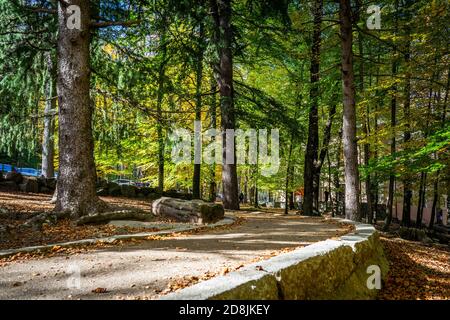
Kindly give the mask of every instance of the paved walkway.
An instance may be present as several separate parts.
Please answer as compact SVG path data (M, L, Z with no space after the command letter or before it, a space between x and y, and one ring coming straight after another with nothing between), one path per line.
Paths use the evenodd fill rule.
M239 214L247 219L243 224L228 230L209 231L206 233L154 241L146 241L139 244L95 250L73 255L14 262L0 268L0 299L115 299L143 297L154 298L172 282L186 276L201 276L208 272L219 272L225 268L233 268L280 249L308 244L336 236L340 226L334 224L324 223L322 218L276 215L256 212ZM107 288L107 293L92 293L95 288Z

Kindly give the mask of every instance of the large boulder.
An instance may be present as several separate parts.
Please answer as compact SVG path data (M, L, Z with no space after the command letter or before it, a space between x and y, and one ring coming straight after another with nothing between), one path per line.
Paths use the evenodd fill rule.
M97 196L108 196L109 194L109 193L108 189L103 187L99 187L96 192Z
M132 198L136 197L136 193L137 187L136 187L132 185L122 185L121 188L121 192L122 196L130 198Z
M3 181L1 182L0 183L0 191L5 191L10 192L19 191L19 187L15 182L11 181Z
M53 194L54 191L53 191L46 187L39 187L39 191L40 193L49 194Z
M138 194L141 194L146 197L151 193L151 188L147 187L140 187L142 188L138 188Z
M176 221L181 222L199 223L200 224L214 223L224 218L224 207L220 204L210 203L199 200L185 200L166 197L163 197L153 202L152 207L152 211L154 215L170 218Z
M45 186L49 189L54 191L56 188L57 180L54 178L49 178L45 179Z
M10 227L7 225L0 225L0 241L7 241L10 237L11 233L10 231Z
M55 178L46 178L43 176L41 176L37 178L37 181L39 185L39 192L44 193L52 193L56 188L56 182L57 182Z
M36 178L32 177L24 177L21 184L19 184L19 187L20 191L30 193L38 193L39 191L39 184Z
M161 194L154 192L150 192L146 198L152 201L160 198L161 196Z
M99 190L100 188L107 189L108 187L108 182L107 180L102 178L98 178L96 184L96 186Z
M108 192L110 196L120 196L121 194L121 189L120 185L117 184L113 182L109 182L108 185Z
M8 172L5 177L6 182L7 181L11 181L17 184L23 183L22 182L23 178L22 174L21 174L17 172L11 171L13 172Z
M401 226L398 232L401 238L408 240L415 241L421 241L427 237L426 231L422 229L405 227Z

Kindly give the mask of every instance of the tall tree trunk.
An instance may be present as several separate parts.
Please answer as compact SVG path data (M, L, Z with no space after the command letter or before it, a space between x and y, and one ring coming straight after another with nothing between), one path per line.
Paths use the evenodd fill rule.
M309 112L309 121L307 147L306 146L304 169L304 188L303 211L305 215L312 215L319 208L314 206L314 194L315 190L318 190L318 178L316 178L315 165L318 155L319 140L318 125L318 101L319 97L320 57L321 35L322 14L323 2L322 0L316 0L313 5L312 12L314 21L311 51L310 78L310 96L311 104Z
M342 55L342 79L344 99L343 100L344 107L343 114L343 136L344 158L345 180L345 214L346 218L357 221L360 220L359 203L359 178L357 152L356 129L355 91L354 83L352 46L353 40L352 32L351 9L350 0L340 0L340 16Z
M370 152L370 145L367 141L370 135L370 128L369 105L367 105L364 123L364 130L366 141L363 148L364 154L364 166L368 167L371 155ZM372 191L371 178L370 174L367 174L365 185L366 196L367 204L367 218L366 216L367 223L373 223L373 202ZM362 33L360 31L358 34L358 43L360 59L359 64L359 87L361 99L363 97L364 83L364 54L362 37Z
M434 182L433 193L433 200L431 212L431 215L429 223L429 229L433 229L435 217L436 217L436 212L438 204L439 196L439 176L440 170L438 170L436 174L436 177Z
M427 172L422 171L420 180L419 193L418 205L416 217L416 228L422 228L423 213L423 209L425 205L426 201L427 177ZM430 130L429 129L430 118L432 117L433 109L432 111L433 89L433 82L435 78L439 79L439 73L433 72L430 82L429 97L427 111L426 119L426 123L424 131L424 138L427 138ZM437 64L437 56L435 56L435 60L434 69L436 68ZM439 106L439 99L437 103Z
M55 211L70 213L71 217L76 218L94 212L99 212L105 209L105 204L99 200L96 194L96 170L94 160L94 146L92 134L92 109L90 98L90 67L89 63L90 45L90 0L75 0L70 3L79 6L81 10L81 30L67 28L67 21L69 17L67 10L68 3L62 1L58 1L58 19L59 29L57 45L58 53L58 85L57 83L59 114L59 172L57 186L58 193Z
M257 157L257 162L255 166L254 167L254 206L255 208L259 208L259 203L258 186L258 168L259 164L258 159Z
M199 27L199 46L197 54L196 69L196 95L195 118L196 121L201 121L202 95L201 87L202 83L203 75L203 46L204 28L202 22ZM193 184L193 199L200 199L201 194L200 193L201 167L201 163L194 163ZM199 158L196 160L200 160L202 158L197 156ZM197 142L201 145L201 141ZM201 140L201 135L198 139Z
M41 175L47 178L54 178L54 133L55 127L54 122L54 118L56 110L56 77L57 79L56 70L56 64L51 52L47 52L45 57L47 65L48 77L45 90L46 98L44 113L44 126L43 135L42 154Z
M408 145L411 139L410 122L411 85L410 74L410 42L409 29L407 32L408 35L406 41L407 41L405 53L405 61L407 70L406 72L405 97L403 113L404 112L405 127L404 138L403 140L405 145L403 149L406 150L409 148ZM404 196L403 201L402 225L409 227L411 222L411 210L412 188L412 184L410 174L406 173L403 179Z
M212 91L210 109L211 119L210 128L214 128L214 130L217 126L217 119L216 112L217 108L216 95L217 86L215 81L214 79L211 83L211 93ZM209 191L210 197L210 201L215 201L216 199L217 194L216 175L216 164L214 163L210 165L210 193ZM213 136L212 141L212 143L215 143L215 139Z
M215 39L215 43L218 48L219 58L219 63L216 70L217 71L216 78L220 93L221 117L221 124L223 140L223 162L222 173L223 195L223 204L225 209L238 210L239 208L238 185L234 138L227 142L226 135L226 129L235 129L234 91L233 86L233 64L232 43L233 33L232 35L231 16L232 12L231 7L231 0L210 0L213 18L216 24ZM228 146L232 154L227 155L227 143L232 143L234 146Z
M397 102L397 86L395 81L391 88L392 91L391 96L391 127L392 133L391 144L390 149L391 157L394 157L396 150L396 124ZM392 221L393 215L394 196L395 188L395 180L394 169L390 169L389 179L388 194L387 213L384 225L383 230L387 231ZM395 13L396 13L394 34L397 35L398 25L398 0L395 0ZM397 58L394 56L392 63L392 77L395 79L397 72ZM395 46L393 52L395 56L398 53Z
M387 213L383 229L387 231L392 221L393 213L394 198L395 184L395 179L394 170L392 169L390 170L389 179L388 194ZM392 87L393 93L391 99L391 127L392 131L391 146L391 156L393 157L396 151L396 99L397 87L394 83L393 89ZM396 62L394 62L392 66L393 75L395 76L397 68Z
M158 90L157 94L156 115L157 119L156 120L157 140L158 144L158 192L161 193L164 191L165 159L164 155L165 153L165 141L163 129L163 121L162 106L164 97L165 83L165 74L167 49L166 42L165 30L163 30L160 38L161 54L161 60L159 65L158 76Z
M378 172L374 172L374 180L372 184L372 188L374 197L373 199L375 216L376 216L375 221L376 222L379 216L379 211L378 207L379 201L379 179ZM374 136L377 137L379 128L378 127L378 115L379 99L380 93L377 88L376 93L377 100L375 104L374 121ZM375 143L374 154L374 159L377 160L378 158L378 139ZM378 89L379 81L379 73L380 69L378 66L376 74L376 86ZM380 64L380 57L379 54L377 60ZM383 105L383 99L380 105Z
M331 164L329 153L328 151L327 155L328 173L328 191L330 204L329 206L327 201L327 210L329 210L331 208L332 217L334 217L333 205L332 190L331 188L332 184Z
M290 167L291 169L291 160L293 145L292 137L291 135L291 140L289 146L289 150L287 160L287 165L285 183L285 206L284 213L287 214L288 214L289 208L290 207L289 198L288 193L289 195L290 180L291 172Z
M318 158L315 163L314 168L314 194L313 192L315 208L319 208L319 191L321 170L325 160L327 153L328 155L328 150L331 139L331 133L334 117L336 113L336 104L335 102L337 98L333 95L329 111L328 119L324 129L322 145Z
M249 173L249 169L248 167L245 171L244 184L244 196L243 203L248 203L248 185L249 179L248 181Z
M419 193L418 206L416 216L416 225L417 229L422 227L423 213L423 208L425 204L426 185L427 173L425 172L421 172L420 184L419 189Z
M342 138L342 130L340 130L338 134L338 147L336 151L336 163L334 175L333 180L335 192L335 198L333 210L335 215L339 215L340 214L339 210L340 198L340 185L339 172L341 161Z
M436 175L433 188L433 201L430 220L429 225L429 229L433 229L435 217L436 217L436 212L438 208L439 204L439 188L440 170L436 171ZM442 117L441 115L442 124L446 124L446 112L448 101L449 92L450 84L450 69L447 69L447 82L444 97L443 108Z

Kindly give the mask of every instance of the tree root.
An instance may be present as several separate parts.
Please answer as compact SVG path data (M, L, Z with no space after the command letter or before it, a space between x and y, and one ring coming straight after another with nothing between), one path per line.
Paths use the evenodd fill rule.
M42 226L44 223L49 224L56 224L57 220L63 218L68 217L67 213L44 212L43 212L29 219L23 224L19 227L30 228L34 229L32 230L38 231L42 230Z

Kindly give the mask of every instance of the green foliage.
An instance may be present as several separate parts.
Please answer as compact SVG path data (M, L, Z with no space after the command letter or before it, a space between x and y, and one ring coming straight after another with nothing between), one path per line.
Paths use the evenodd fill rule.
M167 136L174 127L193 129L196 99L196 69L199 53L203 53L203 77L200 85L202 102L202 122L204 130L210 126L212 97L218 92L212 92L213 64L218 61L217 48L213 40L214 22L210 14L209 1L197 0L131 1L108 0L92 2L92 11L106 21L140 20L139 24L128 27L114 26L93 31L91 50L91 96L94 107L93 133L95 141L95 157L99 173L105 176L142 174L141 179L156 185L158 172L158 125L163 129L165 152L165 188L192 188L193 165L176 165L171 162L170 153L172 145ZM366 167L361 160L360 170L362 179L370 175L383 182L392 174L400 178L422 172L435 173L448 171L450 130L446 115L448 100L448 1L402 1L382 0L382 30L367 30L365 9L371 1L360 1L355 9L354 43L358 141L361 153L365 144L369 144L370 160ZM254 165L242 165L238 168L240 176L248 178L248 183L261 189L284 190L288 164L294 169L289 190L301 189L310 102L309 69L312 39L311 1L263 0L233 0L232 27L233 31L234 85L237 126L241 128L280 128L281 165L278 174L268 178L256 173ZM40 152L45 83L48 79L44 56L46 51L55 52L57 22L55 15L24 10L20 5L31 1L0 1L0 153L16 158L37 157ZM342 154L339 132L342 126L342 118L339 32L337 3L325 1L321 38L319 101L320 142L331 105L338 105L329 148L330 167L324 163L321 179L325 181L336 174L342 179ZM411 84L411 116L406 118L403 111L406 81L409 76ZM210 167L203 165L201 184L205 195L210 179ZM392 97L397 99L397 124L390 126ZM391 156L389 141L396 136L397 150ZM55 1L38 1L43 8L52 9ZM407 130L412 131L412 139L405 144L402 137ZM408 45L411 52L411 64L404 62ZM216 182L220 182L220 166L216 167ZM397 64L397 74L392 74L392 64ZM220 125L220 111L217 105L217 121ZM204 35L200 36L200 25L204 26ZM161 98L160 113L157 98Z

